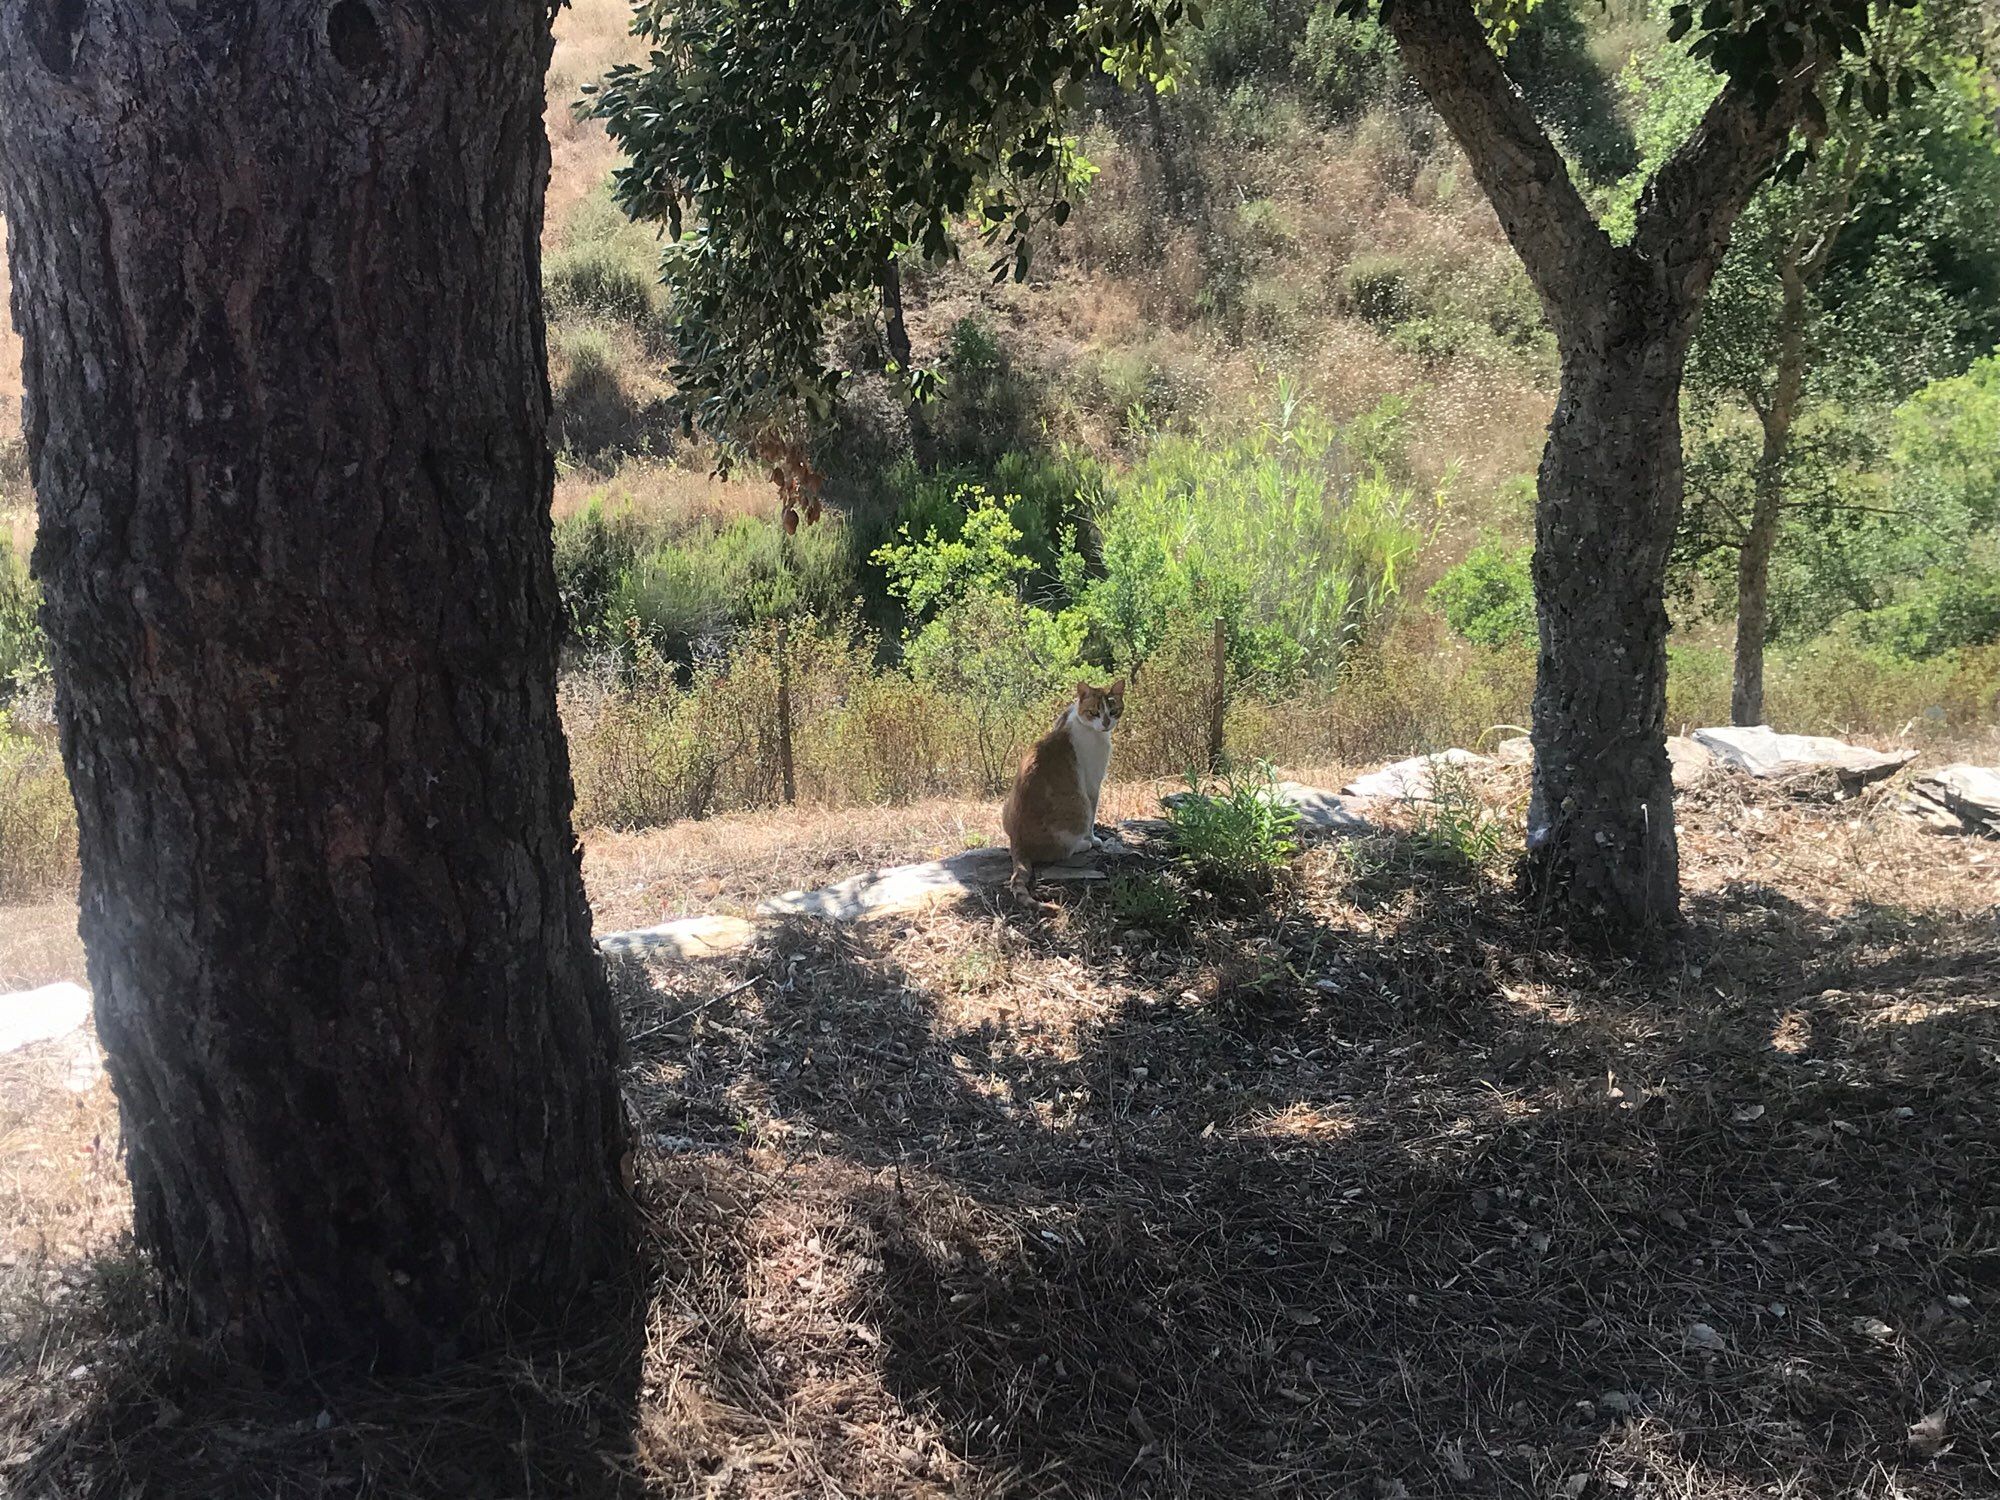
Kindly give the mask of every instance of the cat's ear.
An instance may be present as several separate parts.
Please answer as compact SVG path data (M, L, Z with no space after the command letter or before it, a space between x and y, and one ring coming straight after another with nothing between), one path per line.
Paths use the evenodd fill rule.
M1076 685L1076 695L1079 700L1083 699L1091 690L1089 684L1084 681L1079 681Z
M1110 696L1119 697L1124 696L1126 685L1125 678L1121 676L1113 682L1107 691Z

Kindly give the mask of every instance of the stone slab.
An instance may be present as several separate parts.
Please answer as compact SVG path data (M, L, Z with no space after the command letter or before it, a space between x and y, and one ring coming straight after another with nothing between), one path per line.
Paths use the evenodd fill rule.
M1459 766L1488 765L1488 759L1461 748L1453 747L1432 755L1418 756L1395 762L1353 780L1341 789L1344 795L1363 799L1387 801L1429 801L1434 797L1434 769L1441 763Z
M1858 787L1890 776L1914 759L1915 751L1881 752L1829 737L1779 734L1768 726L1696 728L1693 738L1722 765L1760 779L1787 780L1830 772L1848 786Z
M84 1027L91 1017L90 993L80 985L66 981L0 996L0 1054L12 1052L33 1044L68 1035Z
M2000 837L2000 769L1957 763L1920 774L1912 783L1904 807L1941 831Z
M612 957L651 953L690 959L724 957L747 946L754 934L753 924L743 918L712 915L681 918L653 926L603 935L596 940L600 951Z

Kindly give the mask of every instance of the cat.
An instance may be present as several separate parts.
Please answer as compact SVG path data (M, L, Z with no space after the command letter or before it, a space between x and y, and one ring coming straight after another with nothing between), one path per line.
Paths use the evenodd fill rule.
M1122 714L1125 683L1122 677L1105 688L1079 682L1074 700L1066 705L1050 732L1042 736L1025 756L1012 789L1002 808L1002 821L1013 859L1012 886L1024 893L1033 883L1033 866L1064 860L1088 847L1102 847L1095 829L1097 809L1110 755L1112 733Z

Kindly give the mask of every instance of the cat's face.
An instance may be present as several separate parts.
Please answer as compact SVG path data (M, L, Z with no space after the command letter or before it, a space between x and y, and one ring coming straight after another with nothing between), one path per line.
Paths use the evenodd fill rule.
M1122 677L1107 687L1096 687L1086 683L1079 683L1077 688L1076 712L1078 719L1093 728L1107 732L1114 728L1122 715L1125 683Z

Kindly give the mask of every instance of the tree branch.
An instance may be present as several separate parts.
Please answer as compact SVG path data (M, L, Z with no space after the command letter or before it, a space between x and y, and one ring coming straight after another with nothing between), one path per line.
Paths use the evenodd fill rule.
M1655 173L1638 200L1633 248L1646 260L1663 268L1673 293L1685 309L1697 308L1728 246L1735 220L1782 154L1801 115L1803 98L1818 76L1823 50L1815 39L1807 39L1808 58L1779 82L1776 98L1760 106L1749 89L1734 80L1726 84L1686 142Z
M1615 251L1571 181L1565 163L1490 46L1468 0L1396 0L1385 19L1405 63L1458 142L1536 289L1552 325L1561 333L1567 303L1578 284L1602 286L1610 274Z

